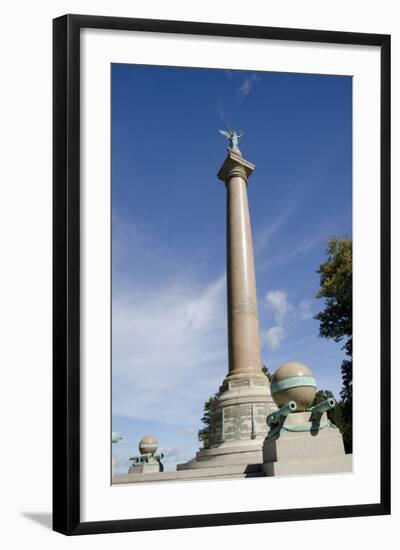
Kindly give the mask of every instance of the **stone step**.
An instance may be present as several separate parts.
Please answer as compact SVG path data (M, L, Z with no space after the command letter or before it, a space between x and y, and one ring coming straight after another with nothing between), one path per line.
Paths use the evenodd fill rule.
M165 472L134 474L126 474L113 477L112 481L113 485L121 484L138 483L169 481L197 480L206 479L236 478L264 477L261 464L254 464L250 465L244 464L238 465L220 466L208 468L185 470L181 470L173 472Z

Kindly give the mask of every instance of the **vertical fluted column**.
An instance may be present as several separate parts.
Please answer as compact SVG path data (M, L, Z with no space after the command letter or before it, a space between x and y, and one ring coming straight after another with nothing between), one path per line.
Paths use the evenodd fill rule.
M239 152L230 150L228 156L217 176L226 183L227 195L227 276L228 322L229 366L229 376L261 374L261 360L256 285L252 239L247 193L247 181L255 166L243 159Z

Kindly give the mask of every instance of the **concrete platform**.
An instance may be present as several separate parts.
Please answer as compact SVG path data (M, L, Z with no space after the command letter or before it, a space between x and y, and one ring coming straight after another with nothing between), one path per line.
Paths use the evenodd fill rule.
M113 485L154 482L223 479L234 479L255 477L276 476L305 475L352 472L352 456L344 453L343 441L339 430L328 422L326 414L321 415L320 429L304 432L295 430L309 420L310 413L302 412L289 415L282 430L276 439L258 438L251 440L247 439L226 441L207 450L200 450L191 461L177 465L177 472L130 473L113 477L112 481Z
M199 480L222 479L235 479L255 477L265 477L260 464L249 465L245 464L234 465L187 470L183 470L172 472L144 473L142 474L125 474L112 477L112 484L117 485L137 483L162 482L169 481L186 481Z

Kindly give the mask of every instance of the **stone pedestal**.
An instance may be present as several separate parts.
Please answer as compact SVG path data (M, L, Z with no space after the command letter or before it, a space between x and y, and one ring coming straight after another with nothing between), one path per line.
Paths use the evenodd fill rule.
M270 392L268 379L262 371L255 272L250 219L247 192L248 179L254 169L254 165L244 159L238 149L229 149L227 157L218 173L218 178L225 182L227 193L227 291L229 371L222 384L210 412L211 422L210 448L200 450L192 461L177 466L178 470L220 467L231 464L247 466L262 463L262 447L267 432L266 417L275 408Z
M269 390L269 381L262 372L260 377L249 377L233 380L225 380L211 410L211 427L210 449L200 449L192 461L177 466L178 470L224 466L231 464L253 465L263 463L263 443L267 433L266 417L274 409Z
M163 455L162 453L156 454L158 443L157 439L152 435L146 435L139 441L139 448L140 454L131 458L132 463L128 470L128 474L149 474L158 473L163 471L163 466L161 462Z
M162 465L158 460L150 458L148 462L144 462L133 464L129 467L128 474L140 474L157 473L163 471Z
M276 439L272 438L268 434L263 447L263 463L262 470L266 476L303 475L307 474L340 473L352 471L352 455L345 455L343 441L341 433L334 425L330 423L325 412L318 418L318 422L312 422L310 431L297 431L310 424L310 412L300 412L291 414L286 418Z

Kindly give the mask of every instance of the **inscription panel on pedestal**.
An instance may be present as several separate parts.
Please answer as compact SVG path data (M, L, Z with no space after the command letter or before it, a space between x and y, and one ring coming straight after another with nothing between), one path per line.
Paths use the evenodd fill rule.
M269 412L268 406L262 403L258 404L259 403L253 405L253 415L255 430L258 437L260 434L265 435L267 434L268 428L267 430L266 417L268 416Z
M254 379L253 378L251 386L267 386L266 381L262 380Z
M250 386L250 382L249 379L239 379L237 380L233 380L229 382L229 389L232 389L242 387Z
M268 431L268 427L266 423L266 418L272 410L268 403L242 403L241 404L231 405L220 408L215 408L211 414L210 437L210 441L211 445L217 445L227 440L242 439L251 439L253 430L257 438L263 436L265 437Z
M223 431L225 440L232 439L245 439L250 438L251 430L251 404L239 404L225 407L223 416L224 422Z

